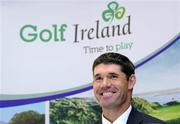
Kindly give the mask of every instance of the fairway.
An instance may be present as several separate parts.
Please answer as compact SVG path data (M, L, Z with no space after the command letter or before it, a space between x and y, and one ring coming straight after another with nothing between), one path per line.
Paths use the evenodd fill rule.
M172 105L170 106L164 106L151 112L150 115L151 115L158 118L163 120L166 121L174 120L180 118L180 105Z

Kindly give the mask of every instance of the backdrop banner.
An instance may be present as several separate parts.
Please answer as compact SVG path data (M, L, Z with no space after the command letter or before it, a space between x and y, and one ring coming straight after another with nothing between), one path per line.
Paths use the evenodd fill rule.
M159 102L161 105L173 101L180 100L180 72L180 34L179 32L180 26L179 22L180 18L179 13L180 1L125 1L91 0L87 1L79 0L29 0L25 1L19 0L2 0L0 3L0 48L0 113L0 123L6 124L13 121L13 117L15 113L20 113L32 110L37 111L44 119L41 123L48 124L65 124L62 122L53 122L53 112L55 101L65 97L71 99L78 98L87 99L84 101L94 100L92 89L92 64L95 58L101 54L107 52L115 52L123 54L127 56L132 60L136 67L137 83L134 89L134 97L138 96L152 102ZM157 95L162 96L155 100Z

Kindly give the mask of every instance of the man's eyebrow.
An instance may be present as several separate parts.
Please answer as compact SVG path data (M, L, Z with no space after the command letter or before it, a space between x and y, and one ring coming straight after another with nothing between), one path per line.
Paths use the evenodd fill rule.
M99 74L95 74L94 77L97 77L101 75L98 73Z
M107 74L111 75L115 75L118 76L119 74L112 72Z

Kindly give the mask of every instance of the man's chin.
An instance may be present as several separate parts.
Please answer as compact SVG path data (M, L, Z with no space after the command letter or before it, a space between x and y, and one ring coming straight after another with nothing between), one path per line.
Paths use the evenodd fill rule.
M113 104L112 102L100 102L100 106L103 108L109 109L112 108Z

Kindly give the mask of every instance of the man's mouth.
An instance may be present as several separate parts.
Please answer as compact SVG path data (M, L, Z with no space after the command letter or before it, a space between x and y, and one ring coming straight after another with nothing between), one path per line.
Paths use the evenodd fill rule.
M103 92L99 95L104 96L111 96L115 93L117 92L114 91L110 91L112 92Z

